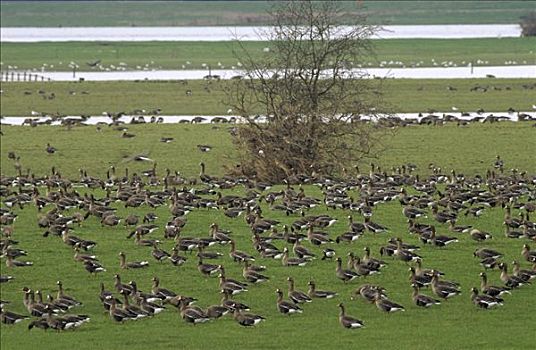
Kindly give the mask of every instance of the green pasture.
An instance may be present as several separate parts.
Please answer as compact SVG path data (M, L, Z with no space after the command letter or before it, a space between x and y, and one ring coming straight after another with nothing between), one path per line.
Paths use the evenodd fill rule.
M31 26L35 27L80 26L167 26L264 25L269 24L266 12L273 5L267 1L147 1L125 2L117 1L95 2L69 1L70 2L52 1L46 3L30 1L3 1L1 14L2 26L11 27ZM531 1L388 1L367 1L345 1L342 6L351 13L366 14L371 23L402 25L435 24L502 24L518 23L521 16L535 8Z
M345 284L335 277L335 262L316 259L303 268L283 267L280 261L258 258L256 263L266 265L270 281L263 285L250 286L249 291L233 298L248 304L253 312L267 317L266 321L253 329L243 329L229 317L196 326L186 324L172 306L153 318L116 324L104 312L98 299L99 283L104 282L108 290L113 290L113 275L120 272L123 282L135 280L141 290L150 290L150 278L158 275L162 286L182 294L199 298L197 304L203 307L220 302L217 278L203 278L197 270L195 255L189 255L185 265L177 269L168 262L158 263L151 257L149 248L139 247L125 237L128 231L121 226L103 228L93 216L72 231L74 235L99 242L94 251L108 270L96 277L88 275L81 264L72 260L73 251L56 237L42 238L43 230L37 227L38 211L32 205L12 210L19 215L14 225L13 239L20 240L19 248L29 251L26 259L34 262L34 267L10 269L1 261L0 272L15 276L14 281L1 285L0 298L12 302L6 309L25 314L21 289L25 286L54 294L56 280L62 280L67 292L85 304L71 312L91 315L91 322L74 331L57 332L27 329L28 321L12 326L0 325L2 349L34 349L37 343L41 349L104 348L157 349L174 347L191 349L222 348L301 349L347 347L381 348L448 349L457 348L532 349L531 325L536 321L534 314L534 286L526 286L505 297L505 306L489 311L479 310L470 301L470 287L479 286L479 273L483 270L471 253L477 248L485 246L505 253L504 261L521 260L523 269L531 266L519 255L525 240L511 240L502 236L503 208L488 208L480 219L460 215L458 224L470 224L495 236L489 243L477 243L464 234L454 234L430 218L419 221L437 224L438 234L457 235L460 241L445 248L422 247L419 253L424 259L424 267L438 269L446 273L445 278L461 283L462 294L428 310L413 306L408 278L408 265L385 256L388 266L381 274ZM3 126L1 140L1 173L9 177L16 174L13 162L6 157L11 150L19 156L23 174L28 170L38 176L49 174L53 165L66 178L77 179L79 169L86 169L89 175L103 178L112 164L120 177L128 166L131 173L151 168L152 164L129 161L125 156L144 153L156 161L158 177L164 176L166 168L179 171L187 178L197 177L199 161L206 162L208 175L223 175L225 165L233 166L234 154L227 125L128 125L129 132L137 135L130 139L120 138L121 132L105 126L98 132L94 126L76 127L70 130L52 126L26 127ZM453 169L468 176L484 173L491 168L497 154L501 154L506 169L518 168L533 176L536 171L533 151L536 147L535 129L528 123L473 124L459 128L454 124L441 127L419 126L399 129L392 138L384 140L389 149L374 162L390 173L393 166L414 162L422 179L430 172L428 166L431 162L448 174ZM390 236L397 236L410 243L418 243L417 237L408 234L406 221L398 200L375 207L373 220L389 227L389 233L375 235L368 233L352 244L331 245L344 259L350 250L361 256L363 247L369 246L374 257ZM183 236L207 236L209 224L216 221L222 228L232 230L238 249L253 253L249 230L242 217L230 219L217 210L197 209L188 214ZM305 290L310 279L314 279L319 289L333 290L339 293L336 299L316 300L305 306L302 315L285 316L277 312L275 288L286 288L287 275L295 278L298 290ZM406 306L406 312L386 315L361 299L351 300L351 293L363 283L379 284L386 288L389 298ZM346 215L353 214L356 221L363 221L359 214L343 210L328 210L322 205L307 212L312 215L327 213L340 220L327 230L334 237L344 232L347 226ZM156 212L158 225L162 228L170 216L168 206L162 206L154 210L144 205L133 210L115 202L119 216ZM339 302L344 302L349 314L363 320L366 328L353 331L342 329L337 320ZM118 265L118 251L126 252L128 260L149 260L150 266L143 270L121 270ZM225 265L227 277L241 279L241 267L227 257L228 247L216 247L225 256L217 262ZM289 224L299 217L271 210L263 203L263 216ZM320 188L305 185L305 195L321 198ZM200 153L195 146L200 143L214 145L212 152ZM497 270L488 272L491 284L501 285ZM50 156L44 151L48 141L59 150ZM166 144L157 141L163 136L176 138L174 142ZM161 248L170 251L173 241L164 241ZM223 193L246 193L240 187ZM161 228L150 237L162 239ZM364 162L360 170L366 174L370 168ZM305 244L320 256L321 249ZM101 191L95 191L98 199L105 194ZM90 190L77 188L82 194ZM358 196L355 189L350 195Z
M227 81L142 81L136 82L39 82L2 83L1 116L29 116L32 111L51 114L80 115L99 115L103 112L124 112L128 114L137 109L150 111L160 107L162 115L226 115L229 108L224 90ZM424 80L404 79L370 80L368 84L382 84L384 95L384 103L381 107L396 112L424 112L431 110L450 112L454 106L460 111L475 111L481 108L491 112L504 112L511 108L521 111L530 111L536 98L534 83L531 79L431 79ZM487 90L469 91L478 86Z
M76 63L81 71L102 71L154 69L205 69L209 66L213 69L240 69L241 62L235 52L242 52L236 42L55 42L43 42L39 43L4 43L0 44L1 70L5 71L16 70L31 70L35 72L58 71L71 71L70 63ZM471 61L473 65L517 65L536 64L536 38L480 38L478 39L389 39L373 41L373 54L363 58L361 62L353 62L354 67L404 67L467 66ZM270 45L265 42L243 42L245 49L257 60L270 56ZM100 60L100 66L90 66Z

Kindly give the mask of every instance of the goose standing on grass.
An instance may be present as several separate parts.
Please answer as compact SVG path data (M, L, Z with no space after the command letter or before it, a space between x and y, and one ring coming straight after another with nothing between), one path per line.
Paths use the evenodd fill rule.
M61 281L57 281L56 283L58 287L57 298L58 300L62 300L67 301L73 304L79 306L83 304L77 300L73 297L65 294L63 287L63 285Z
M316 290L316 285L314 281L309 281L308 284L309 288L307 293L309 297L314 298L322 298L329 299L333 298L338 295L336 292L323 290Z
M295 290L294 284L294 280L290 275L287 279L289 287L288 288L288 297L294 302L298 304L301 303L311 302L312 300L310 296L303 292L298 290Z
M419 286L416 284L412 284L413 291L412 296L414 303L418 306L427 308L434 305L441 305L440 301L425 295L421 294L419 294Z
M219 275L219 279L220 281L219 285L221 292L227 293L231 295L235 295L239 293L248 291L247 286L247 285L240 283L237 281L231 280L227 280L224 275L220 273Z
M432 290L437 296L446 300L447 299L456 295L461 294L461 291L456 288L452 286L441 284L439 280L439 275L436 273L434 273L431 284Z
M339 256L336 260L337 264L336 271L336 276L340 279L345 283L349 281L351 281L359 276L357 273L351 270L347 269L342 269L342 260Z
M510 292L510 288L490 285L488 284L487 275L484 271L480 273L481 281L481 289L483 293L492 297L498 297L503 295L504 294L511 294Z
M520 264L515 259L512 263L513 267L513 274L514 276L522 279L523 281L528 282L533 279L536 278L536 270L520 269Z
M106 300L110 303L109 314L112 319L113 320L121 323L128 320L134 319L133 316L129 313L123 310L116 307L116 299L112 296L108 296Z
M20 322L26 319L29 319L29 317L22 315L14 313L15 312L6 311L2 308L0 308L0 321L5 324L15 324Z
M499 269L501 270L500 279L504 282L507 287L513 288L517 288L525 284L530 284L530 282L526 282L524 281L519 277L513 276L508 274L507 271L507 266L504 262L499 264Z
M532 263L536 263L536 251L531 251L529 245L524 243L521 254L525 257L526 260Z
M472 292L471 297L472 302L477 306L484 309L489 309L498 306L503 305L503 299L497 297L493 297L489 295L478 295L478 291L476 288L472 288L471 291Z
M300 266L302 267L306 265L309 260L308 260L304 258L293 257L289 257L289 253L288 248L285 247L283 251L282 262L283 266Z
M190 306L180 298L180 315L186 322L196 324L200 323L204 323L209 321L212 319L204 311L199 308L195 307L195 308Z
M236 250L236 244L234 240L231 240L231 246L230 250L229 255L235 262L252 261L255 261L255 258L251 255L242 251Z
M276 294L278 295L277 302L277 307L278 311L284 314L288 315L298 313L302 313L303 311L298 305L294 303L289 301L283 300L283 293L280 289L276 289Z
M266 276L260 273L254 269L251 269L248 262L246 261L243 268L243 276L245 280L251 283L261 283L269 280L269 277Z
M355 329L364 327L364 322L353 317L347 315L346 316L344 304L340 303L338 305L340 309L339 317L339 321L341 325L345 328L351 329Z
M170 290L160 287L159 286L160 281L158 277L157 278L156 276L152 278L153 285L151 291L152 293L161 298L168 300L178 295L174 292Z
M128 262L127 263L125 254L122 252L119 253L120 261L120 268L123 269L133 269L144 268L149 266L149 262L145 261L136 261Z
M405 311L405 308L401 305L391 301L383 297L381 293L377 291L375 295L374 302L379 310L389 313L391 313L399 311Z
M233 313L234 317L234 318L241 326L248 327L254 326L265 320L266 319L262 316L258 315L249 313L243 313L241 309L237 308L235 308Z

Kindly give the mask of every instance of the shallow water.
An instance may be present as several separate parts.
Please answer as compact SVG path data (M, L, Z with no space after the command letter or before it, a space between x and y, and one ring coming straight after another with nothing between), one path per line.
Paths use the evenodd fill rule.
M268 27L67 27L49 28L27 27L1 27L1 42L29 42L52 41L56 42L71 41L230 41L239 38L244 41L254 41L259 40L258 32L271 29ZM378 39L413 38L481 38L518 37L522 34L518 24L510 24L508 25L421 25L387 26L374 38Z
M479 66L471 68L469 67L456 67L400 68L375 68L363 69L364 72L368 74L368 78L372 78L376 77L385 78L432 79L486 78L489 74L499 78L536 78L536 65L526 65L524 66ZM77 81L81 79L88 81L115 81L120 80L124 81L143 80L193 80L202 79L209 74L207 70L155 70L153 71L130 71L108 72L77 72L73 78L73 72L48 72L40 73L40 75L53 81ZM243 72L238 70L212 70L211 75L217 75L222 79L229 79L239 75L243 75Z
M222 115L216 116L203 115L199 116L186 115L176 116L178 115L155 116L139 116L125 115L117 120L127 124L131 123L133 119L139 122L151 123L151 118L156 119L162 118L158 123L171 124L185 122L191 122L196 118L203 118L198 123L205 124L210 123L216 118L223 118L227 120L233 119L240 124L241 118L237 116ZM511 121L518 121L518 117L517 113L501 112L485 112L480 114L476 112L472 112L467 116L462 116L460 112L437 112L433 114L441 118L445 114L456 117L461 120L470 120L477 117L487 117L491 115L497 117L503 117ZM39 123L45 122L51 120L49 116L39 117L16 117L4 116L0 121L4 125L22 125L26 119L30 119ZM87 125L108 124L112 124L112 119L106 116L92 116L83 122ZM419 120L429 115L426 113L421 114L417 113L397 113L392 116L404 119L414 119ZM519 112L527 114L536 119L536 112ZM68 116L64 118L70 118L74 120L81 120L80 116ZM50 125L61 125L61 120L54 120ZM364 116L363 119L369 119L369 116ZM258 120L263 121L262 117Z

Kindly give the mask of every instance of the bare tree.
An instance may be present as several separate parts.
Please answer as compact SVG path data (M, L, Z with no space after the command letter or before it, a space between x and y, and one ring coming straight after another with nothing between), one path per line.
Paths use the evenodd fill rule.
M339 25L349 18L337 2L290 1L278 3L271 13L274 23L273 30L260 33L261 38L268 41L266 53L262 59L255 57L239 42L239 49L235 52L244 69L243 79L235 80L227 87L228 104L244 118L246 124L238 128L234 138L241 154L241 173L263 180L278 182L284 179L296 178L301 174L330 174L350 165L365 157L373 156L381 147L382 128L361 117L365 115L375 115L381 104L380 81L366 79L362 71L357 68L365 56L372 53L370 38L378 28L367 24L364 17L353 15L351 25Z

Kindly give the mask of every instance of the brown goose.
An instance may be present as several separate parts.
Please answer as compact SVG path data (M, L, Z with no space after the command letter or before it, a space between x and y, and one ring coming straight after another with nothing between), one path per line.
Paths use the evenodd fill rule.
M276 289L276 294L278 295L277 302L277 307L278 311L284 314L288 315L298 313L302 313L303 311L298 305L294 303L289 301L283 300L283 293L280 289Z
M180 312L181 316L186 322L195 324L208 322L211 318L204 311L199 308L195 308L188 305L180 299Z
M220 270L221 265L219 265L203 263L203 261L200 257L198 264L198 271L204 275L207 276L212 276L219 272Z
M355 329L364 327L364 322L353 317L346 315L344 305L340 302L338 305L340 309L339 320L340 324L345 328L351 329Z
M405 311L405 308L401 305L382 297L380 292L376 292L375 299L374 297L374 302L379 310L389 313L391 313L399 311Z
M294 284L294 280L292 277L288 277L287 279L289 287L288 290L288 296L293 302L298 304L300 303L311 302L312 300L310 296L303 292L298 290L295 290Z
M224 275L220 274L219 277L220 281L219 285L221 290L221 292L225 292L231 295L234 295L239 293L248 291L247 286L246 284L240 283L237 281L231 280L227 280Z
M470 235L473 240L480 242L487 240L492 239L492 235L490 233L476 229L472 229L470 232Z
M109 314L112 319L113 320L117 322L125 322L123 321L134 319L133 315L123 310L116 307L116 301L114 297L110 296L109 296L107 297L106 297L108 302L110 303Z
M9 256L7 256L6 259L6 265L8 268L21 267L32 266L33 264L33 262L27 261L22 261L14 260L13 257Z
M478 295L478 291L476 288L472 288L471 291L472 292L471 297L472 302L477 306L481 308L488 309L492 308L496 306L502 305L503 299L495 297L493 297L489 295Z
M456 295L461 294L461 291L456 288L452 287L454 286L443 285L439 283L439 276L435 273L432 278L432 284L431 282L432 291L438 296L444 299L447 299Z
M247 253L237 250L236 249L236 245L234 240L231 240L231 248L229 254L229 255L235 262L250 261L255 261L255 258L251 255Z
M172 248L172 253L169 259L174 266L180 266L184 264L186 262L187 258L183 256L179 255L177 246Z
M235 307L234 312L234 319L242 326L247 327L254 326L265 320L265 318L259 315L257 315L249 313L243 313L241 309Z
M521 278L511 275L510 276L507 272L507 266L504 262L499 264L499 269L501 269L500 279L504 282L507 287L513 288L517 288L521 286L526 284L530 284L532 282L526 282L521 279Z
M381 298L387 298L384 288L376 285L375 285L366 284L361 286L354 291L354 295L358 295L358 294L366 300L372 303L374 303L377 294L379 293Z
M170 290L160 287L159 288L159 284L160 280L156 276L152 278L153 285L151 291L154 294L158 296L163 299L169 299L174 297L178 295L174 292Z
M306 265L309 260L308 260L304 258L293 257L289 257L289 253L288 248L285 247L283 251L282 262L283 266L300 266L302 267Z
M114 283L114 287L118 293L123 293L124 290L125 291L131 294L132 294L133 290L132 286L128 285L129 284L124 284L121 282L121 278L119 274L114 275L114 277L115 282Z
M531 280L536 277L536 271L532 270L524 269L520 269L520 264L515 259L512 263L513 267L513 275L522 279L523 281L527 282Z
M493 258L497 259L503 256L503 254L494 250L493 250L486 248L478 248L473 254L474 256L483 259L489 258Z
M151 254L157 261L161 262L165 260L170 258L171 255L167 252L159 248L158 247L156 243L154 244L153 245L153 249L151 253Z
M421 294L419 294L419 288L417 284L412 284L413 289L412 298L415 304L418 306L427 308L433 305L437 305L441 304L440 301L425 295Z
M370 256L370 249L369 247L365 247L362 249L366 252L365 253L362 259L361 258L362 263L367 264L365 265L373 269L378 270L382 267L386 267L386 263L384 261L374 258Z
M483 273L480 273L481 281L481 289L483 293L493 297L497 297L502 295L505 294L511 294L509 290L511 290L509 288L505 287L500 287L496 286L488 285L487 275L485 272L481 272Z
M6 311L2 308L0 308L0 321L5 324L15 324L20 322L26 319L29 319L29 317L11 312L10 311Z
M144 268L149 266L149 263L146 261L136 261L128 262L127 263L125 254L122 252L119 253L120 261L120 268L123 269L131 269Z
M521 254L525 257L526 260L532 263L536 263L536 251L531 251L529 245L524 243Z
M64 290L63 289L63 285L61 281L57 281L56 283L58 287L57 298L58 300L62 300L67 301L72 304L75 305L82 305L82 303L77 300L73 297L65 294Z
M269 277L266 276L252 269L250 269L250 267L247 261L246 261L244 266L243 269L243 276L245 280L251 283L261 283L269 280Z
M340 279L345 283L349 281L351 281L359 276L357 273L351 270L346 269L342 269L342 260L340 257L335 260L337 261L336 276Z
M313 253L308 249L302 245L301 244L299 240L296 240L293 245L293 251L295 255L299 258L309 259L313 259L315 258L315 254Z
M330 299L338 295L336 292L321 290L316 290L316 285L313 281L309 281L308 284L309 288L307 293L310 298L321 298Z

